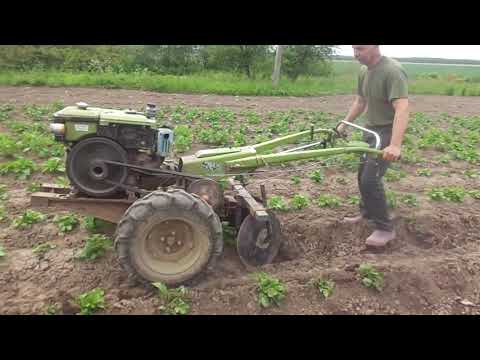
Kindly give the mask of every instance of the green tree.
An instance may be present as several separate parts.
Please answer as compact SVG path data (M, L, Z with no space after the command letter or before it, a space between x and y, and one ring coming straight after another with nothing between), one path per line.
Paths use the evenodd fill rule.
M282 70L287 76L293 80L295 80L301 75L328 75L331 71L331 66L328 61L334 55L336 47L328 45L290 45L285 48L283 56Z
M138 64L151 70L171 74L183 74L190 73L198 69L199 66L197 46L191 45L145 45L142 50L137 51L137 55L136 60Z
M201 50L202 58L206 69L215 70L232 71L244 73L248 78L254 78L256 70L261 63L265 61L269 52L269 46L265 45L223 45L219 46L208 46Z

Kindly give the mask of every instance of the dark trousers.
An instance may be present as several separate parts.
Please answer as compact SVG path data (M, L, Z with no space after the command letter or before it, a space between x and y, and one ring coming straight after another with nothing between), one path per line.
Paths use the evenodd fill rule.
M366 218L379 230L392 231L393 225L388 214L388 208L382 179L389 166L389 162L370 154L362 155L358 171L358 181L359 189L361 194L360 209L361 214ZM392 126L385 127L370 127L371 130L379 134L381 141L381 150L390 145L392 133ZM363 140L368 143L373 147L375 144L375 138L372 134L364 133Z

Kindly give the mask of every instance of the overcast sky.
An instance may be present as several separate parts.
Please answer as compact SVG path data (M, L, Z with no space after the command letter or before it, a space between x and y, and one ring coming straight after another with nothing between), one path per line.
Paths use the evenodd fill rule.
M434 58L459 59L480 60L480 45L381 45L381 51L383 55L394 57L427 57ZM353 56L353 51L351 45L341 45L337 55Z

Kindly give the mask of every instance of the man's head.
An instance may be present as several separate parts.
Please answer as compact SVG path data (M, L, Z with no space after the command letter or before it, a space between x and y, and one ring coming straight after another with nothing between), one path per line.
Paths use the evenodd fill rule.
M354 55L357 60L363 65L370 66L374 65L378 62L381 57L379 45L351 45L354 51Z

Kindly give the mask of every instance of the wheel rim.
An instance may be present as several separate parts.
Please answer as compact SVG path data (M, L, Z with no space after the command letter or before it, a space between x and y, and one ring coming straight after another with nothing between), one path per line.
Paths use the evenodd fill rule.
M117 191L118 186L108 182L123 183L127 176L127 169L117 166L109 166L102 161L106 160L120 162L127 162L125 151L117 144L110 140L98 138L100 139L89 139L79 143L76 146L69 155L67 174L72 183L82 191L90 195L97 196L107 196Z
M156 277L178 275L187 271L197 262L206 251L208 247L208 235L198 225L182 218L171 218L157 223L153 223L144 230L140 241L137 242L134 247L134 255L145 267L150 274Z

